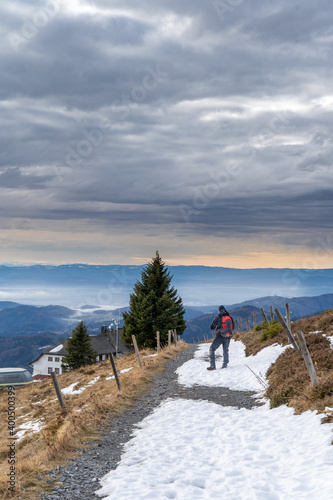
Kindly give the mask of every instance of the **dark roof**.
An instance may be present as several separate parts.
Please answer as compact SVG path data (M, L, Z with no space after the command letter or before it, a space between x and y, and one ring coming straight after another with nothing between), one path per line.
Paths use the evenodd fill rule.
M118 346L117 352L124 354L130 352L132 349L125 345L122 340L121 337L123 332L123 328L119 328L118 331L118 336L116 330L107 330L106 334L107 336L110 342L114 349L115 350L111 352L116 352L116 346ZM105 334L101 334L97 336L95 337L99 337Z
M97 355L108 354L109 352L116 353L116 350L118 353L125 354L131 350L122 342L121 337L122 333L122 329L118 329L118 340L116 330L108 330L104 333L101 333L97 335L89 335L92 345L93 349L97 352ZM28 364L31 365L39 360L42 356L47 354L55 356L59 355L60 356L67 355L68 351L67 350L69 337L55 346L51 347L48 351L41 353L40 356L33 361ZM63 347L57 351L54 351L55 348L62 345ZM118 343L118 349L115 348Z

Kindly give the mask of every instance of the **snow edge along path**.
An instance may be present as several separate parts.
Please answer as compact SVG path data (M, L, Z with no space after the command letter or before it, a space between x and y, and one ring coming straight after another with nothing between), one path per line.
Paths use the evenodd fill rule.
M100 482L102 486L95 494L108 500L149 499L217 499L224 498L239 500L261 499L266 500L312 499L315 493L320 494L323 500L333 500L333 490L331 478L333 470L332 424L321 424L321 416L311 411L296 416L293 409L285 406L270 410L267 403L261 407L250 410L225 407L205 401L180 400L171 398L162 404L140 423L132 438L125 446L121 461L116 469L105 475ZM243 343L233 341L230 350L231 363L227 370L206 371L209 344L200 345L193 358L178 368L179 383L187 386L194 384L220 386L228 386L228 377L240 377L239 381L233 381L231 389L263 390L257 379L245 366L244 361L257 373L262 375L285 349L277 345L266 348L255 356L245 358Z
M293 410L284 406L269 411L268 404L251 410L220 406L212 402L169 399L142 421L131 440L125 446L121 462L117 468L102 478L101 487L95 494L108 500L149 499L160 500L173 499L184 500L193 499L268 500L313 499L317 493L324 500L333 499L332 479L333 448L330 444L332 424L321 424L319 416L309 411L301 415L294 416Z
M249 390L258 392L258 395L262 394L263 388L255 374L266 383L265 375L268 369L284 351L288 346L282 346L278 344L274 344L263 349L254 356L245 357L245 346L242 342L231 340L229 349L230 357L228 368L222 372L220 368L222 364L220 355L216 355L216 363L217 369L210 372L206 369L209 364L209 348L211 344L201 344L195 353L194 358L187 362L177 369L178 379L179 383L187 387L191 387L195 385L226 387L232 390Z

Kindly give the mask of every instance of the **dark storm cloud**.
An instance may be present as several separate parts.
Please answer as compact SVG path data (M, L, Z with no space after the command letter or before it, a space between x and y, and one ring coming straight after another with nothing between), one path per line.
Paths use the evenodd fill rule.
M30 189L36 189L45 187L45 184L51 180L53 176L41 175L34 175L29 172L25 172L25 170L20 168L14 167L9 167L11 168L6 168L0 172L0 184L1 188L10 188L17 189L21 188Z
M267 12L267 15L253 20L247 25L247 29L250 33L254 33L264 41L276 41L283 44L292 43L312 42L315 34L322 36L326 31L330 32L331 30L333 13L329 2L321 2L317 5L307 1L294 4L287 2L276 2L272 13Z
M304 243L304 231L309 231L309 241L318 228L328 229L332 212L331 193L325 190L332 180L332 139L333 97L331 92L332 6L328 1L306 2L294 5L282 0L269 4L253 0L240 2L162 1L153 4L149 1L80 2L77 10L70 3L52 1L48 4L15 2L2 7L1 30L4 42L1 47L0 112L2 166L0 175L1 207L11 217L51 220L89 220L104 227L120 224L130 231L146 224L156 224L162 230L174 226L179 234L210 235L223 233L228 235L269 234L292 231ZM38 188L38 198L31 197L31 192Z

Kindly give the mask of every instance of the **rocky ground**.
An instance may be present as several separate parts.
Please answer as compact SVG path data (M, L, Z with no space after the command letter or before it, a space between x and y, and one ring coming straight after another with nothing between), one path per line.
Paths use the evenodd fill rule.
M133 407L117 418L113 419L108 429L104 431L101 441L90 443L91 447L79 451L80 456L69 461L66 465L56 468L49 473L50 477L47 481L61 483L49 493L41 496L41 500L90 500L97 499L94 493L99 487L99 479L111 470L116 468L121 458L123 445L131 439L131 435L137 423L141 421L159 405L164 400L168 398L181 398L201 400L207 400L225 406L243 407L249 409L257 404L251 392L233 391L226 388L199 386L188 388L179 385L177 381L176 369L184 363L193 357L196 348L193 344L190 348L178 354L173 360L169 361L165 370L160 376L155 377L149 392L136 401Z

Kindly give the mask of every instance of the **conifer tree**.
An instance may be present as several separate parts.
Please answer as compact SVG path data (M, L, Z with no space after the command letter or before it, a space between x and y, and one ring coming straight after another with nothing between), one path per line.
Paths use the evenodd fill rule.
M172 329L176 329L178 335L182 335L186 327L184 318L185 310L183 306L182 299L177 295L177 291L171 284L172 278L169 271L160 257L157 251L156 256L143 270L141 274L141 281L137 281L134 287L133 292L130 296L130 311L123 313L124 325L122 339L128 345L132 343L132 335L135 335L139 347L156 347L156 331L160 332L161 343L166 343L168 336L168 330Z
M79 368L83 366L94 364L96 361L97 352L93 350L90 338L84 321L81 321L72 332L72 336L69 340L67 349L68 355L63 356L62 365L65 370L73 370Z

